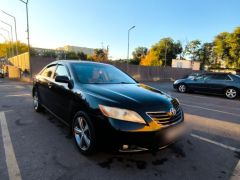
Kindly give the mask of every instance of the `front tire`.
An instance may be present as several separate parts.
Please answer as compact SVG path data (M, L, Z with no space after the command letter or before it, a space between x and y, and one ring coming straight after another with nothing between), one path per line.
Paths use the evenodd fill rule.
M80 152L84 155L90 155L96 152L97 148L96 136L96 132L92 122L88 115L84 112L80 111L76 113L76 114L73 121L72 130L75 143Z
M39 96L37 90L35 89L33 93L33 106L35 111L38 112L42 112L43 111L43 107L41 105L39 101Z
M229 99L235 99L238 95L238 93L236 89L234 88L227 88L225 91L225 96Z
M186 93L187 91L187 86L184 84L179 84L178 87L178 91L181 93Z

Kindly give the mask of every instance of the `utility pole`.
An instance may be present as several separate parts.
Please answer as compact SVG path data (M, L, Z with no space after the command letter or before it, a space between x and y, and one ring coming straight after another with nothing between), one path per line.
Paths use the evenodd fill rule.
M26 12L27 26L27 34L28 46L29 60L30 75L31 78L32 76L32 69L30 57L30 45L29 30L29 23L28 8L28 3L29 1L28 0L24 1L22 0L18 0L25 4L26 8Z
M130 38L130 31L136 27L134 26L133 26L129 29L128 30L128 44L127 57L127 65L129 62L129 46L130 42L129 44Z
M18 55L18 43L17 30L16 20L15 16L12 15L2 10L1 11L1 12L9 16L9 17L13 18L14 21L15 31L16 45L16 55Z
M30 44L29 31L29 22L28 9L28 0L25 1L21 0L20 1L25 4L26 8L26 12L27 26L27 33L28 47L28 51L30 55Z

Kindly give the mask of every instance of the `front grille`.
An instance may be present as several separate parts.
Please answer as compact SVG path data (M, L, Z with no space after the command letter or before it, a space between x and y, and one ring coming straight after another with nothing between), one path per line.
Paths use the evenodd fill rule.
M165 126L173 124L181 120L182 118L182 113L181 109L179 106L179 105L174 107L176 111L176 114L173 116L169 114L171 113L163 111L155 112L147 112L147 115L153 120L157 122L157 123Z

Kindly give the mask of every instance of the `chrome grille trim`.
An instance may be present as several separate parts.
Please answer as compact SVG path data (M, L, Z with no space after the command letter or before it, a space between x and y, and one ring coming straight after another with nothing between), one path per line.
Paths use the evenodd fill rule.
M152 120L157 122L157 123L162 125L164 126L168 126L176 123L182 119L183 114L181 109L179 105L174 107L176 110L176 114L173 116L170 115L169 112L163 111L150 112L146 112L146 113Z

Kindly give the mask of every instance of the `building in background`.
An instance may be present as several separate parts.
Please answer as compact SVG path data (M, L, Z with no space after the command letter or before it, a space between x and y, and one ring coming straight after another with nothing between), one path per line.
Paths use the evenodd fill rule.
M200 70L200 65L202 64L198 61L187 60L183 60L173 59L172 62L172 67L175 68L186 68L194 70Z
M92 48L83 47L73 46L68 45L61 47L55 49L59 51L69 52L73 52L77 53L82 52L85 54L89 55L93 55L94 51L94 49Z
M51 55L55 55L56 54L57 55L61 53L63 53L63 51L58 50L54 49L50 49L44 48L33 47L33 48L35 55L40 56Z

